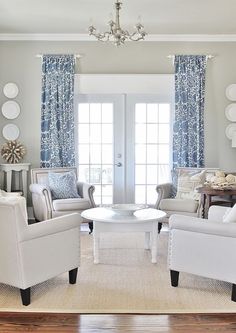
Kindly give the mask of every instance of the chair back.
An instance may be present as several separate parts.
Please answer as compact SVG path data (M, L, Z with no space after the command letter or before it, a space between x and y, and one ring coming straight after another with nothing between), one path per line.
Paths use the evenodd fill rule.
M49 172L58 173L63 173L67 172L74 171L76 175L76 180L77 178L77 168L75 167L64 167L62 168L35 168L31 169L31 183L44 184L48 185L48 174Z
M200 172L204 170L206 171L206 179L207 181L210 176L210 178L216 173L214 172L220 169L218 168L206 168L188 167L178 167L174 169L173 169L171 173L172 173L172 182L175 188L176 191L177 189L178 178L181 174L186 173L192 174Z

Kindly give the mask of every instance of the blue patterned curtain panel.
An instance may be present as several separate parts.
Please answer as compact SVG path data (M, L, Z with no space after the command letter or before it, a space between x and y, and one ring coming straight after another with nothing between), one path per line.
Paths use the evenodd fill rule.
M173 167L204 167L204 109L205 87L205 77L207 58L206 56L198 55L177 55L175 58L175 113L173 129Z
M74 55L43 55L42 70L42 94L41 117L41 167L66 167L75 165L75 153L74 130L74 70L75 64Z

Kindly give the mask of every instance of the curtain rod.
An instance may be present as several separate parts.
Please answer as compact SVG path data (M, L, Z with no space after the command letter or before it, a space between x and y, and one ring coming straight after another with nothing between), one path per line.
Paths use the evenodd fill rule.
M83 56L80 54L75 54L74 57L76 58L80 58ZM43 56L43 54L36 54L37 59L38 58L42 58ZM52 53L52 55L53 55L53 54Z
M208 54L206 55L207 59L211 59L215 57L215 55ZM168 55L167 58L174 59L175 55Z

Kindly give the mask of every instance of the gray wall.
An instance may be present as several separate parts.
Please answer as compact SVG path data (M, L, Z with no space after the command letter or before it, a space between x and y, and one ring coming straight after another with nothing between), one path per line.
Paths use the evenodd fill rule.
M231 147L231 142L225 137L225 129L229 121L225 118L224 109L231 102L226 99L225 90L228 85L236 82L236 43L214 43L150 42L127 43L124 47L117 48L113 46L96 42L0 42L0 104L7 100L2 93L3 86L8 82L14 82L18 84L19 94L16 99L21 107L21 115L16 119L11 121L19 126L21 132L19 139L27 148L27 154L24 161L31 162L33 167L39 166L40 132L41 64L41 60L34 56L39 53L79 53L84 56L77 62L77 73L147 73L164 74L173 73L173 65L166 55L173 54L212 54L216 57L208 61L207 72L205 116L205 146L206 166L213 167L219 167L227 171L236 171L236 149ZM5 141L1 133L3 126L9 122L0 112L0 148Z

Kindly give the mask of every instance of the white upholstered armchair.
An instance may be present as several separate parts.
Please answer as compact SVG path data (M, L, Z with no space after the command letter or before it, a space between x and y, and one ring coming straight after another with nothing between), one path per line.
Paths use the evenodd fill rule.
M160 184L156 186L157 197L157 201L155 205L155 209L160 209L166 212L166 217L161 220L158 224L158 231L160 232L163 223L169 222L169 217L173 214L179 214L196 217L200 216L201 209L200 200L200 194L196 193L195 188L204 184L208 177L212 177L217 169L193 168L177 168L173 176L173 182L169 183Z
M28 224L25 198L21 197L6 197L0 199L0 215L1 219L0 228L0 283L11 285L20 289L22 301L23 305L30 305L30 287L61 274L65 272L69 272L69 282L72 284L76 283L77 272L80 262L80 224L81 220L80 215L76 213L29 225Z
M30 190L32 194L32 200L34 215L36 221L40 221L67 214L74 212L81 213L83 210L95 207L95 203L93 197L93 193L95 189L92 185L87 183L78 181L77 178L77 169L74 167L68 167L66 168L37 168L31 169L31 179ZM57 199L53 198L52 192L49 186L49 173L56 173L61 175L67 172L74 172L75 174L77 191L80 197L73 197L69 198ZM82 222L88 222L89 224L90 231L92 231L92 222L84 219L82 219Z
M179 272L184 272L194 274L201 276L232 283L232 292L231 299L236 302L236 267L234 264L234 254L236 250L236 213L234 213L235 217L234 223L223 223L226 212L232 212L232 208L217 206L211 206L209 210L208 220L180 215L171 215L169 223L170 232L169 237L169 246L168 265L171 275L171 283L173 287L178 287Z

